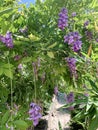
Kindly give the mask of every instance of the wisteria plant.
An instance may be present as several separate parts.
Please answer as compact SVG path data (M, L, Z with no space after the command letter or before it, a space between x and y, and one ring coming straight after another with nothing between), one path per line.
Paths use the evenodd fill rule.
M74 0L69 1L61 0L63 1L53 0L54 1L46 0L42 3L41 0L36 0L35 4L31 4L28 8L26 5L17 3L17 1L13 0L1 0L0 3L0 129L4 130L9 129L25 130L31 126L37 126L41 118L49 107L54 91L54 86L59 86L55 88L55 94L58 95L58 88L61 93L66 93L65 99L66 105L72 113L72 120L71 125L74 122L80 124L84 130L96 130L98 127L97 123L98 117L98 105L97 101L98 91L98 38L98 19L97 21L98 14L98 8L97 0L81 0L83 1Z

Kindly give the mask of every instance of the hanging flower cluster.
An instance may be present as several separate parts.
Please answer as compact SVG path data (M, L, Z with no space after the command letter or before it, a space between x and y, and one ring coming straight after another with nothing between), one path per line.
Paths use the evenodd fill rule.
M75 93L71 92L65 97L67 104L74 102L74 94ZM74 108L75 107L71 106L70 105L69 110L74 110Z
M88 20L84 22L84 27L87 27L89 24L89 20Z
M23 69L23 65L21 63L18 65L18 69L21 70Z
M87 19L84 23L84 26L85 32L84 32L86 37L88 41L91 41L93 38L93 33L87 28L90 23L89 19L88 21Z
M66 8L62 8L61 12L59 13L58 26L61 30L64 30L66 26L67 28L68 24L68 12Z
M41 107L35 103L31 103L30 105L30 109L29 112L30 118L28 119L33 120L33 125L36 126L38 124L39 120L42 116L40 112L41 112Z
M57 85L54 89L54 93L58 101L58 102L62 103L66 104L64 103L69 104L74 102L74 93L72 92L71 91L68 95L64 93L62 93L59 91ZM74 106L71 106L67 109L71 110L74 110Z
M13 41L11 32L7 31L6 35L4 36L0 35L0 41L4 43L8 48L13 48Z
M71 73L71 76L74 76L76 79L77 77L76 64L76 59L74 58L66 58L68 65L69 68Z
M73 12L72 15L72 17L75 17L76 16L76 12Z
M74 101L74 96L73 92L71 92L67 95L66 99L67 103L75 102Z
M78 32L70 32L68 35L64 36L64 42L66 43L67 41L68 45L70 45L72 49L74 52L77 52L81 49L82 43L81 39L80 41L81 37Z
M21 59L21 56L19 55L15 55L14 57L14 61L17 61Z
M97 37L96 42L98 42L98 38Z

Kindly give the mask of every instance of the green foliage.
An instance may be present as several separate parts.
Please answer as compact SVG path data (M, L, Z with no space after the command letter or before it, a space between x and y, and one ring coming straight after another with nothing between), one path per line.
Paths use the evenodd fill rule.
M26 122L22 120L16 120L14 123L18 129L25 130L29 127L28 126Z
M14 65L10 64L1 63L0 66L0 75L4 74L10 78L13 79L13 75L12 70L13 72L12 68L13 66Z
M96 122L98 118L97 114L98 100L98 64L97 66L98 58L98 42L95 40L98 39L98 25L97 27L98 19L98 8L97 0L71 0L67 1L63 0L62 1L54 0L45 0L45 2L42 2L39 0L36 1L35 5L31 4L28 8L24 5L18 5L16 1L10 0L0 0L0 34L5 35L8 30L13 33L12 34L14 45L14 49L8 49L5 44L0 41L0 88L0 110L3 114L5 112L4 116L2 116L3 124L0 122L0 126L2 124L2 129L6 129L5 127L6 121L10 127L12 125L18 129L24 130L31 125L29 121L26 120L27 116L25 117L24 111L28 111L28 107L19 111L19 113L13 116L13 122L8 120L9 112L5 110L3 112L3 107L7 102L13 109L11 101L24 107L25 105L29 106L29 103L36 100L41 105L43 109L47 109L47 105L51 100L52 95L54 90L54 86L59 86L60 91L68 93L68 92L73 91L75 94L76 99L74 103L69 105L77 106L75 116L71 119L82 124L85 129L95 129L98 127ZM83 46L80 54L71 51L67 44L64 44L64 36L71 31L78 31L82 37ZM62 31L57 27L58 18L58 14L63 6L68 9L69 27ZM76 69L77 67L78 80L76 80L70 76L70 71L67 64L65 57L72 57L76 58L77 62ZM93 33L93 38L90 42L85 35L84 22L87 20L91 21L87 28L89 30ZM71 16L72 12L76 12L76 17L72 18ZM23 33L19 30L26 29L27 26L27 32ZM89 97L84 97L85 92L89 93ZM20 57L18 60L14 60L17 55ZM22 69L19 69L19 65L22 65ZM82 88L85 84L88 88ZM79 94L83 98L78 99ZM81 110L79 107L83 105ZM36 91L37 94L35 94L35 87ZM35 66L32 65L34 62ZM13 97L13 99L10 98Z
M1 123L3 125L5 125L8 120L10 116L10 111L8 110L9 111L5 111L7 112L3 115Z
M98 127L97 123L98 117L97 118L98 114L98 109L97 111L98 103L98 99L97 94L98 88L95 83L91 80L88 79L89 82L90 80L91 87L92 88L87 91L89 94L89 96L87 97L83 95L80 95L80 93L76 93L77 96L80 96L78 97L76 97L75 102L71 104L69 104L69 106L72 105L75 107L74 115L74 117L72 113L72 122L76 122L82 125L84 129L85 130L85 129L89 130L93 129L96 130ZM63 106L66 107L68 107L68 105ZM79 98L81 99L76 99L78 98L81 97Z
M11 8L7 8L9 9L6 9L2 11L0 11L0 16L2 16L2 15L13 11L13 9Z
M59 128L59 130L62 130L62 127L60 122L58 122Z
M94 116L94 120L93 118L92 120L88 129L89 130L93 130L91 129L96 130L98 127L98 123L97 125L98 120L98 116L97 114L95 118Z

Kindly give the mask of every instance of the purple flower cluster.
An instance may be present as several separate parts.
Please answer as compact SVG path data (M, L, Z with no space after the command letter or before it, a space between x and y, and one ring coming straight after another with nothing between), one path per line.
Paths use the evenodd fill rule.
M89 93L85 92L84 95L84 96L89 97Z
M93 39L93 35L91 31L87 30L86 29L85 34L86 36L89 41L91 41Z
M21 59L21 56L19 55L15 55L14 58L15 61L17 61Z
M77 77L76 64L76 59L74 58L66 58L68 65L69 68L71 73L71 76L74 76L76 79Z
M84 27L87 27L89 25L89 21L88 20L84 22Z
M71 92L65 97L67 103L69 104L70 103L74 102L74 94L75 93ZM69 110L73 110L74 108L75 107L71 106L70 105Z
M74 96L73 92L71 92L67 95L66 99L67 103L75 102L74 101Z
M85 32L84 32L87 39L90 41L93 39L93 35L91 31L88 29L87 28L88 24L89 26L90 21L88 20L84 22L84 26Z
M68 12L66 8L62 8L61 12L59 13L58 26L61 30L65 30L63 29L68 26Z
M70 32L68 35L64 36L64 42L66 43L67 41L68 45L70 45L72 49L74 52L77 52L81 49L82 43L81 39L80 41L81 37L78 32Z
M72 15L72 17L75 17L76 16L76 12L73 12Z
M98 42L98 38L97 37L96 42Z
M33 125L36 126L38 124L39 120L42 116L40 112L41 112L41 107L35 103L31 103L30 106L29 114L30 116L30 120L33 120Z
M23 65L21 63L18 65L18 69L21 70L23 69Z
M11 32L7 31L6 35L4 36L0 35L0 41L4 43L8 48L13 48L13 41Z

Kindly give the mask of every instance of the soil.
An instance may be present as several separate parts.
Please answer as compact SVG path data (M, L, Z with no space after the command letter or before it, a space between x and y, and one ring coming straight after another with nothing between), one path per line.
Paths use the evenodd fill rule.
M40 120L38 125L36 127L32 128L33 127L28 128L28 130L47 130L48 126L47 121L45 120Z
M40 120L38 125L33 129L36 130L47 130L48 126L48 124L47 120Z

